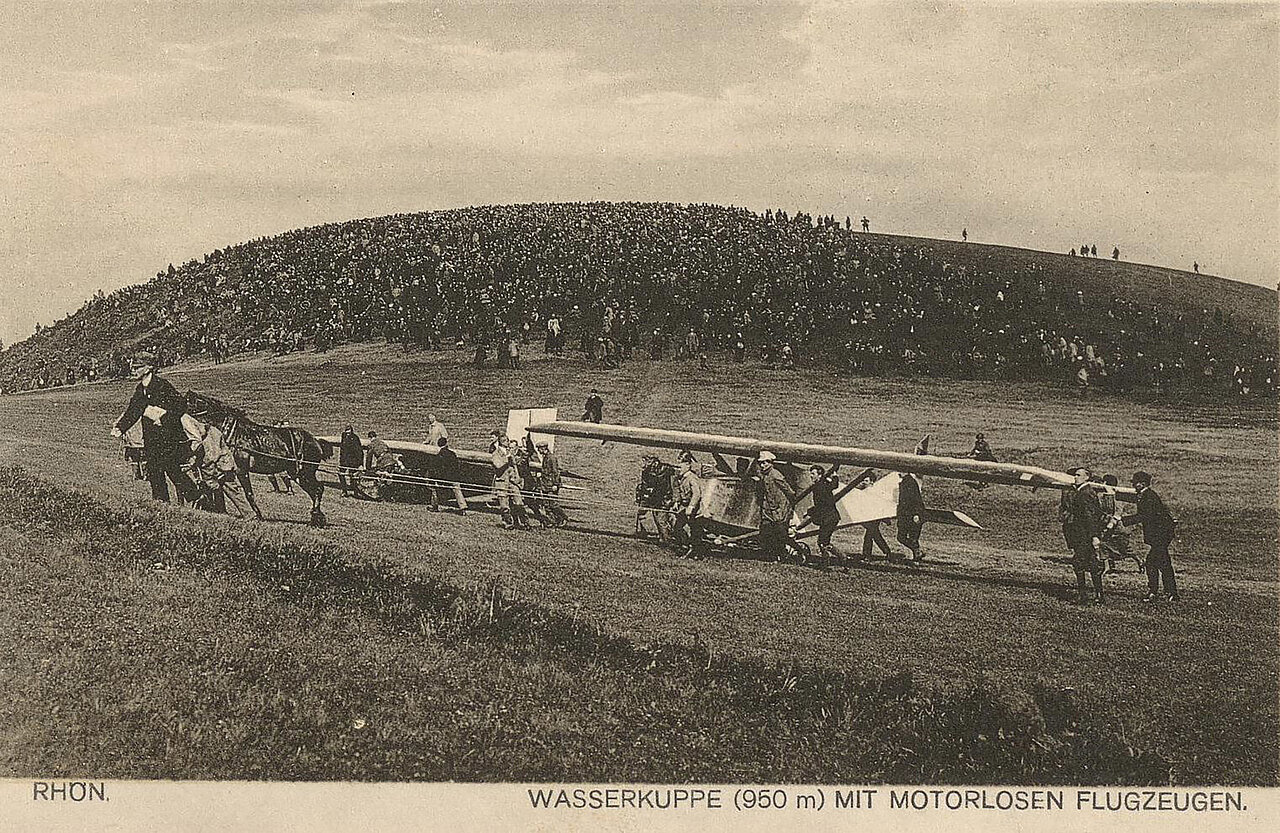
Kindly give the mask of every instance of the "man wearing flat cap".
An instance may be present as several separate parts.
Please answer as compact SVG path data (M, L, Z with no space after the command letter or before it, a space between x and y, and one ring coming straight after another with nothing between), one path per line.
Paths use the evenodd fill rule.
M1158 598L1162 579L1167 600L1172 602L1179 599L1169 548L1174 537L1176 521L1158 494L1151 488L1152 476L1144 471L1137 471L1132 478L1132 484L1138 495L1136 514L1125 516L1121 521L1126 526L1143 525L1144 540L1150 548L1146 563L1149 591L1143 602L1155 602Z
M1060 505L1060 518L1062 522L1064 538L1073 555L1072 564L1076 577L1080 604L1103 604L1103 579L1102 566L1098 553L1105 521L1096 491L1089 485L1091 473L1087 467L1079 466L1068 471L1074 476L1075 481L1072 489L1064 491ZM1086 586L1086 573L1091 576L1095 594L1091 599Z
M703 490L701 480L693 468L694 464L691 459L680 459L677 469L677 475L673 482L674 492L674 515L669 534L672 540L679 541L687 539L688 545L685 555L692 558L701 558L706 551L706 543L700 514ZM658 533L661 539L661 526Z
M768 451L761 451L757 457L758 466L757 485L761 508L759 543L761 555L765 558L781 562L786 554L790 521L794 510L795 492L782 474L774 467L775 455Z
M185 401L168 381L159 376L149 358L144 357L133 373L138 383L124 412L111 429L112 436L120 437L141 419L144 452L153 499L169 502L169 491L166 478L173 483L179 503L184 503L195 494L195 485L180 466L189 447L180 418L185 411Z

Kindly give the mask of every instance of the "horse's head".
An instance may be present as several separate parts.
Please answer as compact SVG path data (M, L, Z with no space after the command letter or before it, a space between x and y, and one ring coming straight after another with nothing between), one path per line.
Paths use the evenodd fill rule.
M185 404L186 412L191 416L204 422L212 424L219 424L230 418L246 418L245 412L227 404L213 397L193 391L188 391L185 398Z

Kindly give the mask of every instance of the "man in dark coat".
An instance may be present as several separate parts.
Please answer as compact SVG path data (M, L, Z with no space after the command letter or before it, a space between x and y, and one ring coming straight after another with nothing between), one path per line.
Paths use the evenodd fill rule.
M1063 526L1064 539L1073 553L1072 564L1076 575L1079 600L1082 604L1091 602L1086 587L1086 573L1091 575L1096 597L1091 601L1095 604L1103 604L1102 566L1098 553L1105 522L1102 509L1095 489L1090 484L1091 471L1084 466L1070 470L1076 479L1073 489L1064 492L1060 506L1060 516Z
M432 510L438 510L441 494L452 495L460 515L467 515L468 505L460 484L461 469L457 455L448 445L448 437L442 436L437 440L438 450L435 460L434 476L440 482L437 487L431 490Z
M144 363L135 373L138 384L124 412L112 428L112 436L120 437L141 419L144 452L147 463L147 474L154 500L169 502L169 491L166 478L173 483L179 503L184 503L194 497L197 487L180 467L190 449L181 421L185 408L185 401L171 384L156 373L153 366ZM156 418L148 415L147 409L152 406L164 412Z
M553 526L562 527L568 523L569 517L554 498L561 490L563 481L560 461L546 440L535 443L540 462L540 469L536 478L536 489L542 496L543 509Z
M667 511L671 508L675 491L671 486L676 473L672 465L663 463L656 456L646 456L635 491L635 501L637 508L635 519L635 534L639 537L647 537L648 531L645 522L647 518L652 520L656 535L660 541L666 541L669 536L674 514Z
M343 496L348 497L361 494L358 478L358 472L362 466L364 454L362 443L357 433L352 425L348 425L341 435L339 451L339 480L343 490Z
M913 564L924 560L920 545L920 536L923 528L924 504L919 480L913 475L903 473L900 479L896 522L897 526L897 540L911 552Z
M813 479L813 485L811 491L812 507L809 513L809 519L818 529L817 541L820 554L831 561L839 560L839 554L832 544L832 537L839 524L840 518L835 499L835 490L839 488L839 482L834 474L826 472L819 466L815 465L810 467L810 474Z
M1160 497L1151 487L1152 475L1139 470L1132 477L1132 485L1138 493L1137 510L1136 514L1125 516L1122 521L1125 526L1142 525L1144 538L1150 549L1146 562L1149 592L1143 601L1152 602L1157 601L1161 578L1168 601L1175 601L1179 599L1169 548L1174 537L1176 521Z
M599 395L597 391L593 389L584 406L584 412L580 421L599 423L602 421L602 412L604 404L603 400Z

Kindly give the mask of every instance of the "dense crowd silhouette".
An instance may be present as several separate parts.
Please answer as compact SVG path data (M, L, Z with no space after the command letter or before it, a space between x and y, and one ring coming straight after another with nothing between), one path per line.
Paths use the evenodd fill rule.
M540 343L550 352L579 351L606 369L636 357L708 360L711 354L772 366L821 365L858 374L1044 379L1087 388L1113 389L1194 387L1233 392L1240 397L1275 396L1277 382L1272 335L1209 303L1194 311L1158 302L1144 304L1107 290L1105 276L1084 283L1071 276L1115 266L1101 258L1048 269L1048 256L1012 258L996 247L965 245L963 254L858 230L863 221L704 205L572 203L485 207L365 219L298 230L229 247L161 273L149 283L95 296L74 314L0 354L0 391L9 392L122 376L139 352L161 365L195 357L219 361L249 351L325 350L337 344L385 339L426 348L463 345L476 361L518 368L523 344Z

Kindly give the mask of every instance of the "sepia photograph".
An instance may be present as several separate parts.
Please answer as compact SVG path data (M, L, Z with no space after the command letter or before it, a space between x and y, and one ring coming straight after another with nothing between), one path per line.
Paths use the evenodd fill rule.
M1280 178L1280 6L1272 2L565 2L0 0L0 169L0 816L70 824L141 806L145 786L274 790L277 822L365 784L521 814L525 827L741 822L827 827L943 823L963 812L1005 825L1255 824L1280 781ZM422 809L417 830L455 825Z

